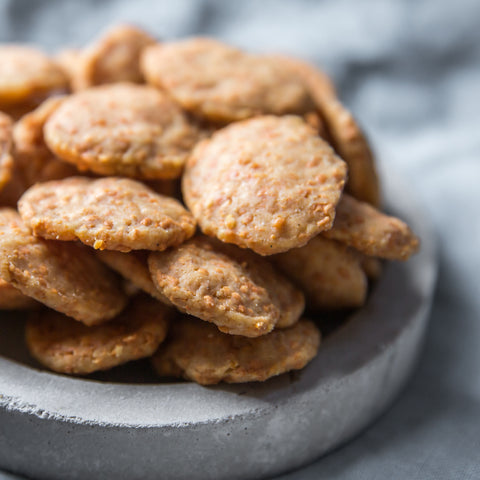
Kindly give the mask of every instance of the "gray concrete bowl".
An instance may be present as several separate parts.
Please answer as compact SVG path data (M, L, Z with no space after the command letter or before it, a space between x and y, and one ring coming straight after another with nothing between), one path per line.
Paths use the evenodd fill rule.
M404 385L416 362L426 327L436 276L436 265L434 236L413 197L390 176L386 183L387 203L392 211L409 222L422 239L422 250L407 263L389 263L365 307L351 318L346 325L327 338L314 361L304 370L293 375L283 375L262 384L204 387L189 383L170 384L101 382L96 379L77 379L41 371L21 348L21 319L14 317L2 318L0 324L0 468L39 479L212 479L241 479L271 476L299 467L346 441L368 425L388 406ZM129 379L138 379L133 369Z

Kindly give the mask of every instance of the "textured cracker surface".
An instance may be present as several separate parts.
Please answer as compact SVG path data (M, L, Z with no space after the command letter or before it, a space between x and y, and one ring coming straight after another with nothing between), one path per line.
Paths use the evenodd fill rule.
M306 244L316 234L331 227L335 213L335 207L340 197L346 177L346 165L320 137L301 118L294 116L277 117L265 116L236 123L216 132L211 139L201 142L194 150L187 164L183 178L182 188L185 201L204 233L226 242L249 248L262 255L278 253Z
M195 221L192 216L177 200L157 194L141 183L130 179L112 177L93 180L82 177L76 177L34 185L19 200L19 210L23 219L35 234L48 239L71 240L77 239L97 249L128 251L135 249L163 250L170 246L180 244L195 233Z
M79 175L78 170L72 165L66 162L60 160L49 150L44 141L43 128L45 123L52 113L60 106L64 98L60 97L53 97L46 100L34 110L25 115L14 124L13 135L15 150L15 161L22 174L25 184L25 188L39 182L64 178L75 175Z
M283 62L285 68L290 69L301 78L308 90L325 124L327 134L339 156L348 163L348 180L345 188L355 197L372 204L378 206L380 202L380 188L373 155L367 140L353 116L339 101L333 84L326 74L313 65L297 59L279 56L279 60Z
M35 308L40 305L33 299L23 294L22 292L0 278L0 310L19 310Z
M320 333L317 328L311 321L303 319L292 327L282 330L275 330L267 335L257 338L248 338L232 335L225 335L210 325L193 318L184 317L173 322L166 342L159 349L152 359L153 365L159 375L182 377L206 385L220 382L239 383L254 381L264 381L269 378L289 371L302 368L316 356L320 342Z
M350 112L337 100L337 99L331 98L317 104L325 121L327 130L331 138L335 150L341 158L348 163L348 180L346 186L346 191L356 198L378 207L380 203L380 186L373 155L368 142L360 127Z
M29 47L18 45L0 45L0 109L4 106L9 107L26 102L34 97L45 96L50 92L56 90L63 90L66 86L67 80L61 69L50 59L40 51Z
M12 148L12 143L13 129L12 120L6 115L0 112L0 191L4 188L7 183L11 180L13 167Z
M173 178L180 176L185 160L191 149L198 140L200 134L177 105L165 94L152 87L125 83L119 83L91 88L69 96L47 121L44 129L46 142L50 149L61 158L74 164L81 170L89 170L102 175L120 175L144 179Z
M411 230L406 223L397 218L384 214L367 203L361 202L344 193L337 207L337 212L333 228L322 234L328 238L337 240L358 250L367 255L392 260L406 260L419 249L419 240Z
M88 327L58 312L47 310L32 315L26 326L26 340L30 353L42 364L54 371L72 374L86 374L120 365L129 361L151 356L166 336L170 313L167 308L155 300L142 296L133 300L126 310L117 317L105 324Z
M253 337L266 334L280 321L281 325L286 326L297 321L303 311L304 305L303 295L299 292L279 273L266 261L250 252L241 250L232 246L226 246L207 238L196 237L177 248L149 255L149 265L153 280L157 288L180 310L206 321L214 323L222 332Z
M131 282L136 286L153 297L170 306L171 302L158 290L153 282L147 263L149 252L145 251L133 251L128 253L108 250L105 250L96 252L98 258L112 269Z
M305 292L307 299L307 305L312 309L336 309L360 307L364 304L366 298L368 285L367 278L361 265L359 256L346 246L338 242L317 236L311 240L306 246L283 253L272 258L275 264Z
M92 86L117 82L127 82L140 83L144 80L139 65L140 55L145 47L154 43L154 39L145 32L133 26L127 25L116 25L108 30L99 38L76 55L63 55L60 60L67 65L66 70L71 72L71 83L74 91L87 88ZM68 67L69 63L74 61L76 65Z
M0 209L0 277L25 294L54 309L64 313L88 325L101 323L117 315L126 305L126 296L120 288L118 280L88 249L72 242L63 242L47 241L33 236L23 223L19 215L13 209Z
M299 79L283 68L276 59L266 56L248 54L214 40L205 38L195 38L147 47L140 63L148 82L166 90L183 108L209 120L217 122L226 122L244 119L260 114L277 114L296 113L301 114L311 109L311 100L305 87Z

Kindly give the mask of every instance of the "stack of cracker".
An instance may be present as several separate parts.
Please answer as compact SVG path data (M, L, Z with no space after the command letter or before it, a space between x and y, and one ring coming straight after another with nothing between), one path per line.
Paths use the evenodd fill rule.
M305 309L317 320L327 312L355 310L365 304L369 283L381 275L381 259L405 260L418 249L418 240L405 223L380 211L380 188L370 147L353 117L339 101L329 77L308 63L276 55L253 55L205 37L161 43L137 28L122 25L109 30L85 49L63 51L54 58L24 46L0 46L0 168L0 308L32 310L26 326L26 341L33 358L54 371L81 376L149 356L160 377L181 377L201 383L263 381L275 375L302 368L316 356L321 337L317 322L304 318Z

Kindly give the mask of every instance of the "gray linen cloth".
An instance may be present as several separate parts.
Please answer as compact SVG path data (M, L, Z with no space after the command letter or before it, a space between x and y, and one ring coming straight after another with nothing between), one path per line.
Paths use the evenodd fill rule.
M169 39L189 35L211 35L253 51L277 51L300 56L321 65L333 76L343 100L365 127L380 159L405 176L436 226L440 242L440 277L424 353L416 374L392 408L378 421L350 443L309 466L281 477L285 480L328 479L372 480L379 479L439 480L480 479L480 214L480 0L434 1L367 0L215 1L176 0L172 1L123 0L97 1L0 0L0 41L32 42L52 51L65 44L81 46L107 25L121 21L137 23L162 38ZM0 479L16 478L1 472Z

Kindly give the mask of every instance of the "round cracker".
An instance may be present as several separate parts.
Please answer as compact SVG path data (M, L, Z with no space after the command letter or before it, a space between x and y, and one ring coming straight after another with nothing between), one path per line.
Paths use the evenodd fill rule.
M194 38L186 40L147 47L141 59L141 67L148 82L167 91L185 109L214 122L228 122L244 119L260 114L271 114L303 113L311 109L311 100L307 90L300 80L282 67L275 59L267 56L251 55L217 41L206 38Z
M137 287L163 303L167 305L172 305L170 301L158 290L153 282L149 269L147 261L149 253L146 251L134 251L127 253L115 251L104 250L102 251L97 251L97 257L103 262Z
M209 322L213 322L221 331L230 334L254 337L265 334L272 330L277 323L284 327L296 322L304 309L304 296L266 261L250 252L241 250L232 246L223 245L211 239L200 237L195 237L179 247L157 254L152 252L148 261L150 270L155 286L180 310Z
M346 191L359 200L367 202L375 206L379 205L381 200L379 179L376 170L373 153L367 140L360 127L351 113L336 99L328 99L319 104L319 108L325 121L327 130L331 139L333 147L338 154L348 164L348 181L346 185Z
M54 62L61 68L65 75L68 79L69 89L71 92L76 90L75 82L78 77L77 72L80 67L80 61L83 50L72 48L61 49L54 57Z
M63 56L63 60L72 74L72 86L75 91L97 85L119 82L128 82L139 83L143 82L143 76L140 70L139 62L140 56L144 48L155 43L155 39L142 30L130 25L118 25L109 29L97 40L80 53L76 58L73 54ZM71 62L75 62L75 66L70 66Z
M378 258L360 254L360 262L363 269L367 277L371 281L376 281L381 276L383 268L382 261Z
M226 242L249 248L262 255L270 255L305 245L316 234L331 227L335 213L335 207L340 197L346 177L346 165L302 118L291 116L279 117L265 116L236 123L216 132L211 139L201 142L194 150L187 164L182 181L182 188L186 204L197 220L203 232Z
M163 250L170 246L179 245L195 233L195 221L190 213L175 199L157 194L141 183L133 180L114 177L95 179L80 177L74 177L56 181L48 182L31 187L21 198L18 204L22 218L35 234L44 238L68 241L77 239L84 243L97 249L117 250L127 252L133 249Z
M48 241L33 236L23 223L19 215L13 209L0 209L0 277L25 294L52 308L72 317L88 325L98 324L114 317L124 308L127 300L124 292L120 289L117 277L100 262L88 249L74 243Z
M368 283L358 255L343 244L317 236L304 247L290 250L273 258L276 265L303 290L307 298L307 305L312 309L326 309L330 310L361 307L366 299Z
M15 123L13 131L13 135L15 150L15 160L24 178L26 187L30 186L38 182L42 182L56 179L60 179L79 174L78 170L72 165L66 162L60 160L49 150L44 141L43 128L45 123L50 116L59 106L63 102L63 97L52 97L46 100L33 111L23 116L20 120Z
M13 166L14 164L12 154L12 145L13 125L11 119L0 111L0 190L2 190L12 177Z
M273 58L282 65L282 68L289 70L300 78L307 88L316 106L327 99L336 98L337 94L335 87L331 79L327 74L317 67L303 60L282 55L272 55Z
M303 368L316 356L320 342L320 333L317 328L311 321L303 319L292 327L282 330L275 330L267 335L257 338L248 338L223 334L212 326L196 319L184 317L173 322L167 340L152 358L153 366L159 375L181 377L206 385L218 383L222 381L229 383L239 383L255 381L264 381L269 378L289 371Z
M147 297L140 296L136 298L122 314L106 324L88 327L58 312L47 310L37 313L26 323L26 342L32 356L45 366L57 372L72 374L87 374L100 370L106 370L133 360L151 356L166 336L170 312L161 303Z
M322 233L325 237L336 240L354 248L364 254L370 256L393 260L406 260L419 249L419 240L405 222L395 217L386 215L367 203L359 201L349 195L344 194L339 202L333 227L328 231Z
M20 291L8 283L1 279L0 280L0 310L18 310L31 309L37 307L39 304L33 299L25 295Z
M13 157L13 167L11 173L11 177L2 190L0 190L0 207L11 207L16 209L18 200L27 188L23 170L17 161L15 157Z
M66 87L67 80L61 69L55 63L39 50L21 45L1 45L0 50L0 109L4 106L10 107L43 98L53 91L62 90Z
M125 83L119 83L89 89L69 96L47 121L44 130L46 143L51 150L61 158L76 165L81 170L90 170L101 175L119 175L137 178L151 179L176 178L180 175L187 156L200 137L199 131L187 118L178 106L165 94L152 87Z
M361 200L378 206L380 202L380 186L373 155L367 139L351 113L339 102L333 83L325 73L313 65L300 60L282 56L276 56L278 60L287 69L298 75L308 89L311 96L325 123L327 135L340 157L347 162L349 171L346 188L352 195Z

